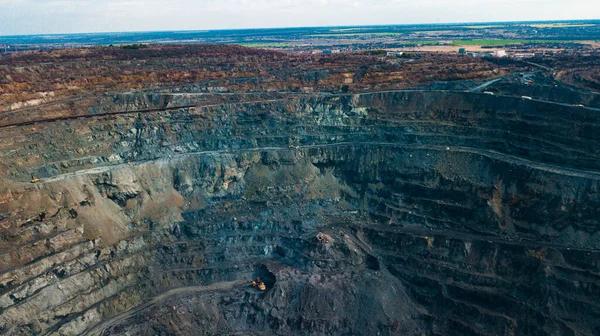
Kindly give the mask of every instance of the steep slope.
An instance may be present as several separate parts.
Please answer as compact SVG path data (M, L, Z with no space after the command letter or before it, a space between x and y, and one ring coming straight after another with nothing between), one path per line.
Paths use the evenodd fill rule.
M599 261L600 176L599 115L596 110L554 103L474 93L439 91L393 91L350 95L315 94L305 97L277 97L268 100L203 106L196 96L173 96L168 99L174 108L56 120L2 128L0 147L4 188L1 195L0 332L12 335L240 334L371 335L428 334L437 335L591 335L599 333ZM263 293L246 282L258 276L268 288ZM29 184L31 177L41 177L41 183Z

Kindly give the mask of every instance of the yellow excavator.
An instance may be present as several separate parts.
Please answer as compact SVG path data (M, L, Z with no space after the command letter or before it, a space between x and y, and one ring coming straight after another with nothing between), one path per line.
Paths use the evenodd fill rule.
M40 178L32 178L31 181L31 183L36 183L40 182Z
M266 286L264 282L261 281L260 277L257 277L256 280L249 280L253 287L257 288L261 291L265 291L266 290Z

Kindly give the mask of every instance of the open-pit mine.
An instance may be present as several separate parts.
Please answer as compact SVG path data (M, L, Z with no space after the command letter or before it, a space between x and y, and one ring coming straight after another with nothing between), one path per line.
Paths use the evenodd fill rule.
M401 58L362 54L302 55L230 46L152 46L144 49L105 47L20 53L0 58L0 335L599 335L600 326L600 96L590 88L560 78L580 78L572 70L511 60L493 60L456 55L423 53ZM576 59L592 68L598 59Z

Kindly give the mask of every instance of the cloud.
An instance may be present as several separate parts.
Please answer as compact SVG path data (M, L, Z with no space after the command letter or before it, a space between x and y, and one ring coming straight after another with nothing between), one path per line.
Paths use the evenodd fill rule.
M158 30L192 30L263 27L332 25L394 24L437 22L461 22L566 19L592 19L600 10L600 2L585 0L517 0L513 1L497 0L301 0L125 0L0 0L0 35L15 34Z

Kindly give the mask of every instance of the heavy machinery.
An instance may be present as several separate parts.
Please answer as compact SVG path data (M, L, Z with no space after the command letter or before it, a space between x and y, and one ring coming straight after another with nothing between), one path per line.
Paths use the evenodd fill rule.
M40 182L40 178L32 178L31 181L31 183L36 183Z
M257 277L256 280L249 280L253 287L257 288L261 291L265 291L266 290L266 286L264 282L261 281L260 277Z
M316 237L317 241L321 243L325 244L329 243L332 239L331 237L321 232L319 232Z

